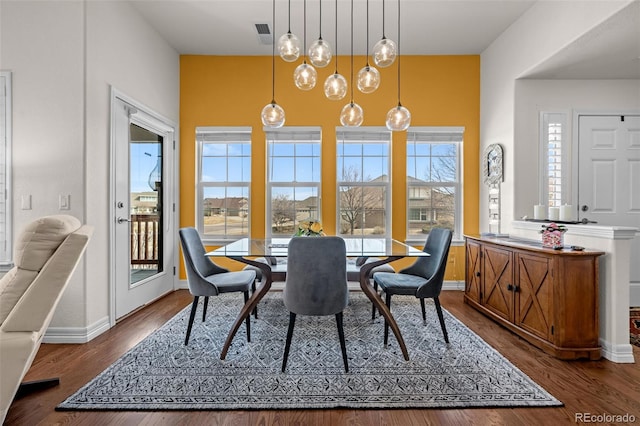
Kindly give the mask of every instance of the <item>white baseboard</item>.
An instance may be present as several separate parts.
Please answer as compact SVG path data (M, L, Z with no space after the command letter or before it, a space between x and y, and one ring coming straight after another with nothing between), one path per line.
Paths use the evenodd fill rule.
M626 344L611 345L609 342L600 339L601 350L601 354L603 358L607 359L615 363L635 363L632 346L630 343Z
M108 330L110 329L109 317L104 317L88 327L49 327L46 332L42 343L65 344L79 344L86 343Z

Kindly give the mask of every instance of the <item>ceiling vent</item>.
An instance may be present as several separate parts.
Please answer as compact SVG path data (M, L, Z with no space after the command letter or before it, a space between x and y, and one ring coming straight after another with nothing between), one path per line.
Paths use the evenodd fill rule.
M268 24L260 23L256 23L255 26L260 43L264 45L271 45L273 40L273 36L272 35Z

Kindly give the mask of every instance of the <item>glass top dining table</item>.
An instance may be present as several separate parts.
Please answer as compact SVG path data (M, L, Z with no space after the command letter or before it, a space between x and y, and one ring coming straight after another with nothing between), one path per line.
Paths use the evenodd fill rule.
M390 256L413 257L429 256L428 254L413 247L396 240L388 238L368 238L344 237L345 242L347 257L385 257ZM288 253L288 243L291 238L277 238L263 239L243 238L225 245L215 250L206 253L207 256L218 257L244 256L259 257L286 257ZM322 238L320 237L304 237L307 238Z
M405 360L409 360L408 352L399 328L389 309L371 284L370 277L373 268L406 257L426 257L430 254L396 240L388 238L371 238L345 237L346 257L371 257L376 258L360 265L359 282L362 290L385 319L394 334L402 352ZM205 256L216 257L226 257L256 267L262 271L262 280L260 285L245 304L232 326L221 352L220 359L224 360L235 335L240 326L256 307L272 286L272 273L270 263L255 259L261 257L286 257L288 253L288 243L292 238L276 238L264 239L242 238L208 252ZM322 238L320 237L303 237L307 238Z

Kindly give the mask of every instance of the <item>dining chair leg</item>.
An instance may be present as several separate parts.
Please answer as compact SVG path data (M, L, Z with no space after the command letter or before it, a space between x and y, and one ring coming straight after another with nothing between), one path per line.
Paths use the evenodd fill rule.
M371 319L374 320L375 320L376 313L376 309L375 304L372 303L372 315ZM374 279L373 284L373 288L376 293L377 293L377 288L378 286Z
M386 319L385 318L384 335L384 343L385 347L386 347L388 343L389 329L389 325ZM385 301L388 308L391 309L391 294L389 293L385 293L386 297L385 296Z
M202 321L203 322L205 322L206 314L208 306L209 298L208 296L204 296L203 310Z
M285 371L289 353L293 332L295 324L296 314L290 311L288 330L286 340L285 348L283 358L282 368L282 372Z
M251 292L252 296L255 292L256 290L256 280L254 280L254 281L252 284ZM257 304L253 311L254 317L256 320L258 317L258 311Z
M421 309L422 311L423 324L426 325L426 316L425 303L424 298L420 298Z
M338 331L342 354L345 371L348 373L348 362L346 349L346 345L343 326L343 312L338 312L340 313L335 314Z
M440 323L444 337L445 342L448 344L449 342L448 334L446 328L443 315L441 306L438 297L434 297L434 302Z
M246 325L247 338L247 342L250 342L250 321L251 315L248 315L245 321ZM244 301L245 305L248 301L249 299L249 293L250 292L246 291L244 292L243 293L244 297Z
M194 298L191 311L186 334L185 343L183 344L187 345L190 337L192 326L194 321L198 303L199 296L194 296Z

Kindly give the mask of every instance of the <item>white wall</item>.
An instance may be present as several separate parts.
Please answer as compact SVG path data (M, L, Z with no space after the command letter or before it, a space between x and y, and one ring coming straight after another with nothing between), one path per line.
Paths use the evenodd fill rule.
M66 211L96 228L84 258L58 308L52 327L83 335L104 322L109 312L109 228L113 220L109 219L110 84L121 92L174 121L179 122L179 56L126 2L91 0L59 0L37 1L24 0L17 2L0 1L0 69L13 71L13 154L14 234L30 221L42 215L58 213L58 194L71 194L71 210ZM21 196L31 194L32 210L21 210Z
M109 216L110 150L110 86L174 122L179 123L179 55L139 15L129 4L119 1L87 1L87 107L86 111L87 135L87 216L94 223L99 224L93 238L100 242L87 258L92 277L87 284L87 296L88 324L96 324L109 314L109 243L110 227L115 221Z
M516 80L525 75L528 70L532 69L557 53L573 41L610 17L630 3L630 1L538 1L517 21L512 25L481 54L481 124L480 129L481 153L489 144L496 143L502 144L504 148L504 181L501 186L502 202L502 232L510 232L511 223L516 217L515 194L521 190L516 185L526 185L526 181L532 179L531 175L520 171L519 162L533 160L520 155L517 147L526 142L519 139L515 129L516 115ZM480 231L488 230L488 188L481 184ZM564 98L564 104L570 105L574 101Z
M0 4L0 69L12 71L13 153L12 157L13 177L13 236L17 235L26 224L43 215L68 213L85 222L84 159L85 150L83 117L85 108L83 55L84 49L83 4L77 1L57 2L42 1L2 2ZM61 307L65 312L64 320L57 318L58 322L69 324L85 324L86 318L83 308L87 290L84 284L85 266L82 262L72 278ZM71 210L61 212L58 207L58 194L70 194ZM31 210L21 210L21 198L31 196ZM89 251L96 246L92 241Z

